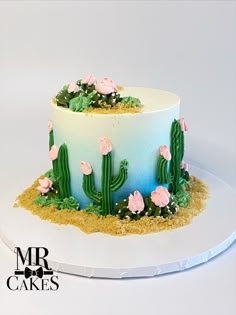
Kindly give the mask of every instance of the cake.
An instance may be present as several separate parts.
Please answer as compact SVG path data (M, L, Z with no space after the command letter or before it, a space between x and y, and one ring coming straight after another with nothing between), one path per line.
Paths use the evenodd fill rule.
M188 172L188 165L184 159L184 137L188 128L185 119L179 117L180 103L180 98L173 93L157 89L140 87L126 87L116 86L113 80L106 78L98 83L95 77L91 75L87 75L82 79L64 86L53 99L51 105L52 116L48 123L49 137L49 158L52 163L52 168L33 184L33 191L32 204L25 208L32 209L36 207L66 210L64 223L71 223L66 217L69 211L80 214L98 218L103 221L111 218L120 224L129 222L133 224L139 221L155 224L165 223L169 226L181 208L187 208L191 202L191 179ZM206 187L202 186L202 200L206 199ZM18 201L21 206L23 199L19 197ZM91 231L101 231L98 227ZM203 208L202 203L198 209Z

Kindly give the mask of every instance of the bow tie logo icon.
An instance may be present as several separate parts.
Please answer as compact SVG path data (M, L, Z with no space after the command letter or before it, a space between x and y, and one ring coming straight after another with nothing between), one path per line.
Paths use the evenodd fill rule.
M35 270L31 270L30 268L26 267L24 271L24 275L26 279L30 278L32 276L36 276L40 278L42 278L44 274L43 268L41 267L39 267L39 268Z

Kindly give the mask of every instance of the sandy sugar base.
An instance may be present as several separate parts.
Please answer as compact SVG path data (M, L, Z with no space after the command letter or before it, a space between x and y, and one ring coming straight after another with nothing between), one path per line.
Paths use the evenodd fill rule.
M54 223L60 224L73 225L79 227L83 232L88 233L100 232L115 235L139 234L154 233L166 230L175 229L190 223L193 218L204 210L209 194L207 185L199 179L191 175L190 182L190 192L191 200L189 205L185 208L180 207L178 212L172 218L152 217L144 217L139 220L135 221L121 220L114 216L109 216L105 217L96 215L92 213L88 213L83 210L79 211L73 210L57 210L54 206L48 207L42 207L34 204L34 200L39 194L37 189L38 185L38 179L34 182L32 186L25 190L21 195L17 197L17 200L14 206L24 208L28 210L33 214L38 216L44 220L48 220Z

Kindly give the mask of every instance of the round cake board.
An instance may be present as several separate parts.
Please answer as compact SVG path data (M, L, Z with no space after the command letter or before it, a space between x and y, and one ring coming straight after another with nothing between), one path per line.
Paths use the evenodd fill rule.
M236 195L229 185L213 175L195 167L191 167L189 172L205 181L209 185L210 195L206 208L201 214L194 218L190 224L177 229L163 232L143 235L113 236L100 233L86 234L74 226L54 224L40 219L24 209L12 207L14 196L8 209L4 209L5 215L1 219L1 238L13 252L16 247L20 247L22 252L26 253L28 247L45 247L49 250L48 261L49 267L56 271L88 277L107 278L119 278L149 277L174 272L182 271L206 262L228 248L236 238L236 212L234 207Z

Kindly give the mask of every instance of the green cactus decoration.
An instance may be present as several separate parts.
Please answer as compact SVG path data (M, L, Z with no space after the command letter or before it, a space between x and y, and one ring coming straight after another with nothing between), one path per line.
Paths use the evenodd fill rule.
M102 197L100 192L97 192L95 189L94 180L94 176L93 172L87 175L85 173L83 176L83 182L82 186L84 191L87 196L88 197L92 200L97 204L100 204L101 202Z
M60 146L58 154L57 163L58 169L58 173L59 193L61 198L68 198L71 196L70 185L70 175L68 159L68 150L66 144L64 144Z
M127 160L122 160L120 164L119 174L112 179L112 156L110 151L107 155L103 155L102 166L102 201L101 205L104 212L104 215L112 214L112 192L117 191L124 183L127 179L127 168L128 164Z
M108 95L101 87L96 89L97 81L95 77L88 74L86 77L63 87L57 94L55 98L57 106L61 106L66 108L70 108L72 111L81 112L91 107L94 108L100 108L109 109L121 103L128 108L140 107L141 103L139 99L130 96L126 97L121 97L118 92L118 88L112 80L106 78L99 84L108 88L109 88Z
M180 190L180 183L181 167L181 163L184 153L184 137L180 122L176 120L172 123L171 132L171 144L170 148L172 159L171 158L170 169L171 173L173 177L171 188L172 193L175 194Z
M53 128L50 132L49 130L49 150L51 150L51 149L54 144L54 135Z
M171 183L172 179L172 177L170 173L168 173L168 160L166 160L161 154L158 159L157 168L157 174L158 182L162 184L167 184Z
M152 217L160 217L167 218L172 216L178 211L178 207L174 200L170 198L169 202L165 207L161 207L157 206L154 204L149 195L149 197L145 198L144 201L145 206L144 210L139 213L133 213L129 210L128 205L128 199L125 199L120 201L116 203L114 210L115 214L117 215L119 219L138 220L145 216Z
M55 179L57 179L59 175L58 166L58 160L56 159L54 160L52 160L53 172ZM54 133L52 127L52 125L49 131L49 151L51 150L54 145ZM50 124L51 122L52 121L47 122Z
M116 176L112 177L112 155L111 153L112 149L110 141L106 138L100 138L100 145L101 153L103 154L102 159L102 165L101 192L96 192L94 182L94 177L92 169L88 162L81 162L81 166L83 174L83 189L86 195L97 204L101 205L102 215L106 216L107 215L112 214L112 192L116 191L124 184L128 177L128 169L127 171L128 164L127 160L122 160L120 163L119 171Z

